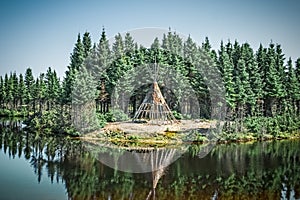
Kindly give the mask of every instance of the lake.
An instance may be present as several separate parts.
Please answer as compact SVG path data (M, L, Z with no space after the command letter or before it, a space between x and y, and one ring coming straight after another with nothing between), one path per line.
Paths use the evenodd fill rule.
M110 156L116 165L121 162L126 164L126 159L120 159L126 150L113 151L111 147L85 143L81 141L64 137L53 137L24 132L21 128L21 123L17 121L3 122L0 126L0 199L6 200L11 199L43 199L48 200L53 199L57 200L64 199L139 199L244 199L300 199L300 140L266 141L243 144L193 145L189 145L183 154L168 165L154 172L140 173L133 173L121 171L107 166L100 160L106 156ZM177 151L172 149L163 150L165 157L159 157L159 162L164 162L171 154L165 153ZM141 164L145 161L140 160Z

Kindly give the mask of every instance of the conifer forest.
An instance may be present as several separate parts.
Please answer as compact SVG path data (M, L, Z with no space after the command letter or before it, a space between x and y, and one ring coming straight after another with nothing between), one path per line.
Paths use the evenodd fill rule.
M60 134L79 135L72 126L71 108L74 101L80 104L84 99L71 95L75 84L82 96L94 99L95 110L97 118L97 122L84 131L95 130L110 121L127 120L133 117L144 96L148 86L142 86L131 95L129 105L121 105L122 110L111 109L111 99L115 88L121 78L128 81L122 81L122 89L126 91L130 86L130 76L127 76L130 71L146 63L158 63L162 69L170 68L177 73L190 85L196 95L196 99L201 107L195 118L204 119L210 119L211 114L210 95L204 76L195 68L200 59L209 66L216 66L222 80L225 94L226 111L224 121L223 134L253 133L259 136L266 134L276 136L284 134L288 135L296 133L300 130L300 58L293 60L285 55L280 44L272 42L267 46L260 44L258 49L254 49L247 43L239 43L239 41L220 41L219 49L213 49L208 38L204 38L203 43L199 46L190 36L186 39L181 38L177 33L170 30L161 39L155 38L149 49L136 43L134 38L128 33L124 35L117 34L111 44L108 39L104 28L99 41L94 43L89 32L79 34L70 57L70 62L63 77L58 77L54 66L35 77L31 68L20 74L13 71L0 77L0 115L4 117L23 117L28 125L32 130L39 131L50 134ZM190 118L188 114L182 113L176 97L161 84L162 92L175 117L179 119ZM132 77L138 74L129 73Z

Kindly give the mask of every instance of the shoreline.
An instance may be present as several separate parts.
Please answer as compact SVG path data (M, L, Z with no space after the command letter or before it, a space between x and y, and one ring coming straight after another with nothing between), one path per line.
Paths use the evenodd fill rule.
M130 131L127 125L132 123L125 122L125 129L121 122L115 123L109 123L100 130L91 132L75 138L83 141L104 142L109 142L115 145L133 147L159 147L173 145L198 144L203 144L211 142L215 142L218 144L241 143L249 143L258 141L287 140L300 139L300 132L294 133L282 133L275 136L270 134L237 133L223 133L215 135L209 139L209 135L204 134L214 122L198 121L190 126L191 128L186 131L185 126L180 127L185 131L178 129L178 125L172 126L168 125L164 126L155 126L147 124L135 124ZM144 127L148 128L152 126L153 130L148 132L139 132ZM195 125L201 125L196 128Z

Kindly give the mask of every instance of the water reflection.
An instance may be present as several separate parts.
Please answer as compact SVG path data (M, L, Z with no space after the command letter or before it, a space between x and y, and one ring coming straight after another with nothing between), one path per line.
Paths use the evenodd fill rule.
M63 137L48 137L37 134L27 133L20 128L20 122L1 122L0 150L13 159L17 159L23 156L27 159L36 175L37 182L46 177L53 182L64 182L70 199L237 199L300 199L300 142L296 140L288 141L259 142L251 144L231 144L217 145L211 150L209 145L191 145L183 156L168 167L164 166L148 173L135 173L123 172L106 166L99 161L99 156L109 154L116 159L121 153L117 154L105 147L99 148L97 153L93 152L87 145L78 140L74 140ZM171 152L165 151L163 155L165 160ZM211 152L206 156L201 156L204 151ZM157 160L153 157L152 168ZM146 162L140 159L140 163ZM117 162L127 162L122 160Z

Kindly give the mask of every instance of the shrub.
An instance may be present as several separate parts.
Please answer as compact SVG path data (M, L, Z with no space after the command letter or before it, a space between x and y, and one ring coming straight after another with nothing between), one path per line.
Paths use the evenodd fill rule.
M183 117L181 113L176 111L177 110L173 111L172 112L174 117L178 120L184 119L183 118Z
M114 109L109 112L105 114L106 118L106 121L111 122L121 121L125 121L129 120L129 119L128 115L121 110L119 109Z
M97 113L97 117L99 122L99 125L101 128L104 127L107 122L107 118L105 114L99 113Z

